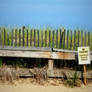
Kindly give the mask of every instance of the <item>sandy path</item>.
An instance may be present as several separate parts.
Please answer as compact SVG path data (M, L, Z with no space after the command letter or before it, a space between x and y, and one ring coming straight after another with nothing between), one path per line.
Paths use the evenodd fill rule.
M19 84L21 85L18 84L17 86L13 85L7 85L3 84L2 86L0 83L0 92L92 92L92 85L90 86L83 87L71 88L66 87L62 85L56 86L43 86L35 85L29 84L31 85L27 84Z

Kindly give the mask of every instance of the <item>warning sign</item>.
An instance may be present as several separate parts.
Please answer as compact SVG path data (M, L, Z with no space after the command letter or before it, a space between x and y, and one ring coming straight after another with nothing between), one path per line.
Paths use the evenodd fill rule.
M89 47L78 47L78 61L80 62L77 62L81 65L86 64L90 64L90 54Z

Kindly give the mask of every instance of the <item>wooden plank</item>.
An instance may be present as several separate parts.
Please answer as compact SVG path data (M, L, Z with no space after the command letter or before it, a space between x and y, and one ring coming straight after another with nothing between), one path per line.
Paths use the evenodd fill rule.
M51 31L49 29L49 48L51 45Z
M76 50L76 29L74 32L74 50Z
M25 45L25 27L23 27L23 48Z
M0 29L0 46L2 46L2 31Z
M88 45L90 48L90 32L88 32Z
M37 36L38 34L37 38L38 36L37 40L38 38L37 42L37 46L39 47L39 30L37 30Z
M47 52L35 51L36 52L30 51L20 51L16 50L18 51L12 50L13 51L9 50L0 50L0 56L3 57L1 56L6 57L27 57L25 58L29 57L32 58L30 57L35 58L43 58L54 59L58 59L71 60L75 60L75 54L71 53L57 52L53 52L49 51L51 52Z
M68 48L69 45L69 29L67 32L67 50L69 47Z
M11 46L13 46L13 30L12 28L11 37Z
M30 31L30 46L32 46L32 28Z
M4 47L0 46L0 50L8 50L13 51L11 50L20 51L52 51L52 49L51 48L43 47L19 47L15 48L17 47L6 46Z
M28 38L29 40L28 32L28 28L26 31L26 44L28 48L28 42L29 44Z
M45 30L45 47L47 47L47 30Z
M70 48L72 51L72 31L70 31L71 33L70 44Z
M15 29L15 48L17 45L17 29Z
M10 42L9 41L9 33L7 33L7 43L8 41L7 45L9 46Z
M54 48L54 44L55 34L55 30L53 30L52 33L52 48Z
M34 47L36 47L36 29L34 29Z
M59 48L63 47L62 46L62 30L60 28L60 43L59 41L60 45Z
M85 33L84 42L84 46L86 46L86 39L87 41L86 30Z
M19 29L19 46L21 46L21 29Z
M58 28L56 31L56 48L58 48Z
M79 41L80 43L80 31L78 31L78 48L80 46Z
M81 31L81 46L83 46L83 31Z
M41 47L43 47L43 30L41 30Z
M4 46L6 46L6 31L4 27L4 37L3 35L4 42Z
M65 38L66 30L64 28L64 32L63 35L64 33L63 38L63 49L65 49Z

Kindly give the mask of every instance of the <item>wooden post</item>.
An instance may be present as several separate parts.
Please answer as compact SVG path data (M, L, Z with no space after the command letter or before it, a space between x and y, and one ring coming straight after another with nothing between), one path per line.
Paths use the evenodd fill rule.
M86 65L83 65L83 76L84 80L83 78L84 82L85 86L87 84L86 75L87 74L86 71Z
M52 60L48 60L48 70L50 75L53 75L54 74L53 69L53 65L54 61Z

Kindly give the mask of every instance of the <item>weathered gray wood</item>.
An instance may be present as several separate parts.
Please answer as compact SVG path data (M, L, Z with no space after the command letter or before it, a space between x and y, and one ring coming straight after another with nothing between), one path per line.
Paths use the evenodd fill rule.
M21 46L21 29L19 29L19 46Z
M54 48L54 43L55 35L54 37L55 33L55 30L53 30L52 33L52 48Z
M64 36L63 41L63 49L65 49L65 38L66 30L64 28L64 33L63 38Z
M83 31L81 31L81 46L83 46Z
M43 30L41 30L41 47L43 47Z
M2 46L2 31L0 29L0 46Z
M76 72L77 72L78 78L83 78L83 72L81 71L77 71L73 70L69 69L60 69L54 68L53 71L53 76L50 71L47 70L48 77L56 77L69 78L74 78L75 71ZM32 70L33 72L35 68L29 68L31 69L23 68L19 68L16 70L15 68L11 68L11 69L16 71L17 75L20 77L33 77L33 75ZM88 70L87 73L87 79L92 79L92 70ZM2 74L0 71L0 76L2 76ZM40 69L42 69L41 67Z
M49 75L53 76L54 72L54 70L53 72L54 66L53 67L54 64L54 60L48 60L48 69Z
M39 48L39 30L37 30L38 39L37 42L38 40L37 45Z
M74 31L74 51L76 48L76 31Z
M15 29L15 48L17 45L17 29Z
M62 31L61 33L62 30L60 28L60 40L59 44L60 42L59 48L63 47L62 46Z
M34 29L34 47L36 47L36 29Z
M56 48L58 48L58 28L56 31Z
M45 47L47 47L47 30L45 30Z
M86 39L87 41L86 30L85 33L84 42L84 46L86 46Z
M72 51L72 31L70 31L71 33L70 44L70 48Z
M90 32L88 32L88 46L90 46Z
M10 42L9 41L9 32L7 35L7 43L8 41L7 45L9 46Z
M13 46L13 30L12 28L11 37L11 46Z
M53 52L49 51L51 52L47 52L35 51L36 52L32 51L20 51L16 50L18 51L11 50L13 51L9 50L0 50L0 56L7 57L28 57L32 58L30 57L35 58L43 58L56 59L60 59L71 60L75 60L75 54L71 53L57 52Z
M3 35L4 43L4 47L6 44L6 31L4 27L4 37Z
M25 45L25 27L23 27L23 48Z
M32 30L30 30L30 46L32 46Z
M67 32L67 48L68 50L69 42L69 29Z
M28 30L27 28L26 33L27 37L26 35L26 42L28 48L28 42L29 44L28 38L29 40L28 34Z
M80 46L79 41L80 43L80 31L78 31L78 48Z
M51 45L51 31L49 29L49 48Z
M5 47L0 46L0 50L8 50L12 51L13 50L18 51L16 50L23 51L52 51L52 49L51 48L43 47L16 47L18 48L9 46L3 46Z

